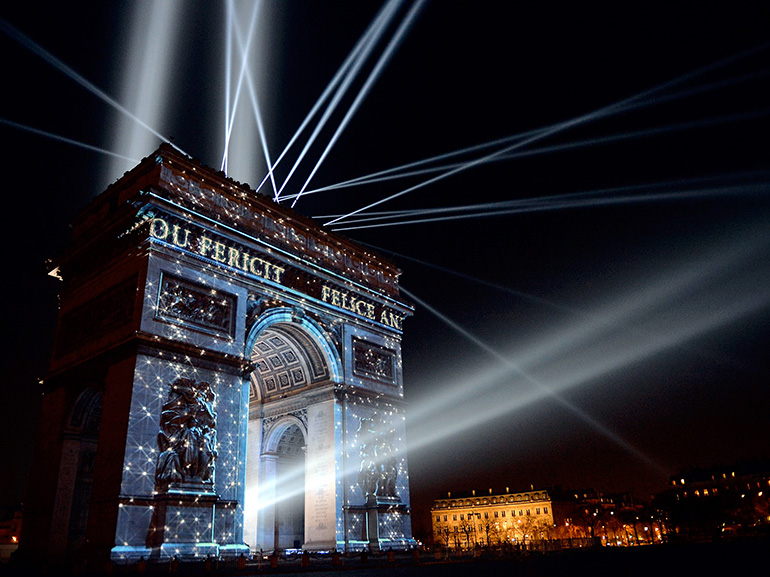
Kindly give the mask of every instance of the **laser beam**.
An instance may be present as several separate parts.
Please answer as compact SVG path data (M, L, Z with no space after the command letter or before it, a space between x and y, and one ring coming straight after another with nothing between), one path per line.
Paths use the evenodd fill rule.
M341 122L324 151L291 205L294 206L325 159L351 119L399 45L402 39L410 27L424 4L426 0L417 0L412 6L405 16L391 40L386 47Z
M341 82L335 93L308 139L276 195L276 199L286 186L297 168L306 155L318 136L356 77L378 42L395 14L402 0L391 0L384 7L383 11L376 17L374 26L368 31L361 45L356 47L356 53ZM292 206L296 203L301 193L294 198Z
M383 7L353 48L326 87L280 154L276 160L273 168L277 167L287 153L302 133L323 104L328 98L339 83L346 74L351 64L355 61L364 45L372 35L382 26L386 14L389 13L390 7L395 0L389 0ZM255 189L258 192L267 180L267 174Z
M14 128L28 132L54 140L82 148L128 161L135 164L139 162L138 160L115 152L84 143L65 137L49 132L14 122L7 119L0 118L0 123Z
M469 162L462 166L445 172L422 183L418 184L374 202L323 224L329 226L349 217L418 189L479 165L517 149L552 135L589 122L616 114L634 104L687 81L764 49L768 46L764 46L751 49L713 63L617 102L600 108L594 111L554 125L550 128L516 143L490 154Z
M677 131L706 127L729 122L749 120L770 114L770 109L763 109L758 111L734 114L699 120L593 138L515 152L496 158L490 159L488 163L499 162L557 152L562 152L587 147L615 143L620 141L666 134ZM319 188L305 191L304 195L335 190L348 187L373 184L439 172L464 166L465 162L434 166L413 170L407 170L433 161L444 160L467 152L472 149L465 149L389 169ZM487 147L502 141L509 141L520 136L515 136L471 148ZM323 215L314 218L334 218L342 215ZM297 195L285 195L281 199L292 198ZM355 220L347 220L348 223L359 222Z
M0 29L8 36L58 70L100 99L117 110L154 135L163 142L167 143L178 151L185 155L190 156L178 146L169 140L139 118L102 90L86 79L59 59L54 56L3 19L0 17Z

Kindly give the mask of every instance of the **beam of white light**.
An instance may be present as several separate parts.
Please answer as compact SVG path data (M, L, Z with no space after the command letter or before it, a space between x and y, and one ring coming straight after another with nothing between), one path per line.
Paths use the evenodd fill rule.
M646 280L643 285L631 292L619 295L600 306L592 309L565 308L571 315L562 328L536 339L527 348L519 348L516 353L519 364L528 369L534 370L546 366L557 358L573 358L579 350L619 332L652 340L658 337L658 331L649 332L640 328L643 320L656 314L678 301L723 278L767 249L770 244L770 240L762 227L741 235L730 243L722 245L669 267L670 271ZM451 406L470 392L462 385L455 388L443 387L441 397L432 401L424 416L442 406ZM491 372L481 378L469 378L473 381L472 390L477 393L503 376L506 371L502 369L499 373ZM554 306L552 302L543 300L540 304ZM418 419L423 416L417 407Z
M594 111L554 125L550 128L507 147L490 154L469 162L460 167L445 172L428 180L391 195L327 222L323 224L328 226L373 207L414 191L494 159L539 140L575 127L581 125L625 111L633 104L642 102L657 94L711 71L764 49L766 46L758 47L721 60L617 102L600 108Z
M458 150L438 155L421 160L362 176L339 183L315 189L304 191L305 195L357 185L361 183L377 182L379 177L386 181L389 176L396 179L402 171L407 170L435 162L443 161L448 159L508 143L514 140L518 140L527 136L533 133L539 132L544 129L537 129L537 130L502 138L492 141L475 145ZM281 200L294 198L298 195L285 195L281 196Z
M547 382L553 391L564 392L570 389L649 359L655 355L681 346L702 336L766 309L769 303L768 297L755 290L754 293L736 301L725 300L718 306L684 323L670 326L655 337L601 350L577 359L565 359L554 369L560 372ZM486 399L478 399L474 404L471 400L479 391L469 389L463 398L462 411L445 410L442 414L442 422L445 426L438 425L434 419L426 420L412 417L412 422L417 423L417 433L413 430L410 439L410 449L429 447L434 443L444 441L459 433L479 426L478 415L482 414L490 421L550 398L550 393L533 389L523 390L507 396L503 394L502 387L512 387L511 378L506 379L503 372L513 372L500 370L497 374L497 394L487 393ZM432 398L413 403L431 402Z
M184 20L182 16L183 2L165 2L155 3L137 2L132 5L131 22L126 31L128 48L125 61L121 62L121 78L118 93L122 103L147 125L162 126L170 104L169 91L174 84L172 76L179 36L181 28L178 23ZM109 135L110 148L124 150L127 156L141 158L157 146L154 136L127 116L121 116L115 123ZM109 175L119 175L132 167L123 162L111 161L106 168Z
M639 185L609 189L584 193L575 193L546 197L522 199L482 205L469 205L462 207L449 207L406 211L407 220L350 226L333 227L333 231L342 231L428 223L536 212L638 203L660 202L723 196L741 196L768 193L768 181L749 184L740 184L690 190L672 190L665 192L643 192L651 185ZM476 211L465 214L448 214L419 218L413 218L421 215L464 211ZM392 214L371 218L371 220L384 220L395 218ZM610 197L609 192L635 191L635 194L616 194ZM364 222L370 219L359 219Z
M0 124L6 125L60 142L66 143L92 151L122 159L134 164L139 162L137 159L131 158L108 150L84 143L65 137L56 134L31 127L14 122L6 119L0 118Z
M263 152L270 179L274 193L274 197L277 197L278 193L271 162L268 145L266 137L258 100L256 90L253 84L251 74L247 74L247 82L254 115L256 120Z
M306 155L349 88L355 79L376 45L379 41L398 10L399 6L403 0L390 0L376 18L372 26L366 33L362 43L355 48L355 55L335 93L308 139L306 143L282 184L276 195L276 200L287 184ZM300 194L295 197L292 208L297 201Z
M551 126L536 129L421 160L402 165L315 189L305 191L304 195L312 194L352 186L375 183L403 177L424 174L440 170L454 168L462 163L433 167L410 172L405 172L414 168L460 156L488 148L501 145L548 130ZM728 115L709 119L632 132L624 135L611 136L509 154L499 160L504 160L548 152L570 149L574 146L582 146L612 142L617 138L632 138L658 134L674 130L694 128L713 124L747 119L767 114L767 110L761 110L757 112ZM628 111L640 109L726 87L767 76L770 71L761 71L700 86L647 99L627 107ZM284 195L281 200L294 198L296 195Z
M337 129L330 140L292 204L294 206L325 159L368 93L406 34L424 4L426 0L417 0L408 11L395 33L393 37L384 50Z
M257 0L251 4L239 4L238 7L245 9L251 8L249 17L244 19L248 24L245 41L243 38L235 3L229 0L228 5L228 31L237 42L241 57L236 59L240 66L235 88L230 104L229 117L226 121L225 138L223 157L223 163L231 177L231 142L240 110L239 105L244 84L252 80L249 67L250 63L249 58L253 48L257 25L262 7L262 0ZM253 125L244 118L238 124L238 144L235 148L237 159L235 172L239 172L237 177L251 183L254 163L254 145L252 131ZM261 139L263 154L269 160L259 106L255 105L256 99L252 88L252 108L257 128L257 136ZM271 163L266 159L268 171ZM272 183L275 188L274 179Z
M223 156L220 170L227 173L228 142L229 138L230 109L232 69L233 19L234 21L234 9L232 1L226 1L225 33L225 111Z
M179 147L131 112L110 96L67 65L44 49L38 44L1 18L0 19L0 30L17 42L35 54L100 99L120 112L151 133L163 142L167 143L183 154L190 156Z
M249 46L253 37L259 10L260 2L256 2L254 8L247 41L244 43L237 26L235 26L235 36L238 42L241 52L242 57L241 64L241 76L239 80L238 92L240 89L241 81L244 76L244 72L254 115L257 126L263 153L274 192L277 197L276 183L273 176L272 165L271 161L256 89L249 68L248 58ZM234 116L230 120L234 122Z
M304 459L296 463L288 464L272 479L267 481L263 480L246 489L253 492L249 500L255 504L255 509L260 512L292 499L306 492L313 486L310 477L312 471L324 467L318 467L316 459L320 459L325 457L313 457L309 455ZM338 468L335 473L335 482L345 482L349 484L358 485L359 463L354 459L346 459L347 463L343 468ZM375 441L375 434L349 431L345 438L345 445L342 451L357 450L360 443L366 443L370 445ZM390 455L398 462L406 458L406 444L401 442L392 448ZM380 465L387 456L374 457L374 465ZM404 420L404 414L397 414L394 418ZM343 488L347 491L348 487Z
M348 71L353 62L357 59L362 47L367 43L369 38L383 26L385 15L389 13L390 7L395 0L390 0L383 7L343 62L299 127L295 132L286 146L276 160L273 169L276 168L318 111L334 90ZM268 176L267 174L256 188L257 193L267 180ZM404 0L397 0L400 2Z
M377 16L378 24L370 33L361 47L357 52L353 61L343 80L307 141L278 192L279 196L288 183L288 182L318 136L333 112L350 86L381 37L397 10L399 2L392 1L385 5L385 9L382 14ZM301 195L301 192L294 196L292 208Z
M578 417L594 429L649 466L660 471L664 471L663 467L612 430L566 399L554 388L545 384L523 369L515 362L503 355L480 339L445 315L429 305L401 285L400 289L412 300L436 316L446 324L494 358L512 373L516 373L528 383L535 386L539 392L541 398L548 398L552 399ZM503 411L490 411L484 412L485 419L491 420L510 411L510 406ZM410 444L411 447L427 445L431 442L422 435L417 435L418 439L417 444ZM475 411L463 411L464 414L473 413L472 421L478 426L479 422L479 413ZM452 429L455 433L459 423L453 421ZM469 422L464 422L465 426L471 426ZM446 439L442 433L439 438ZM429 437L436 434L428 433ZM438 438L432 438L434 443Z
M569 355L546 355L536 361L531 359L518 363L489 345L406 289L400 287L409 298L433 314L497 361L500 365L484 374L464 375L456 379L463 382L458 392L448 391L443 381L441 394L430 393L426 399L411 401L408 450L414 452L450 442L453 437L546 400L554 400L606 438L654 470L668 474L665 468L614 431L563 397L564 393L585 383L640 363L660 353L686 345L696 339L770 307L770 294L755 287L770 285L770 271L764 270L755 278L746 279L735 292L733 285L713 300L719 304L696 309L672 319L665 311L653 319L648 331L623 332L629 338L621 339L611 333L595 347L593 338L587 341L588 347ZM704 275L694 274L707 258L692 262L689 270L680 278L662 277L638 294L618 295L610 309L621 308L624 301L631 301L631 308L647 309L657 288L667 293L667 278L679 286L668 294L661 294L659 306L673 299L675 293L682 297L689 291L721 273L736 256L740 262L756 258L758 252L767 251L768 239L758 239L752 236L727 248ZM306 475L306 465L302 464L286 472L276 481L294 489L283 490L275 485L265 485L263 493L275 496L259 501L261 510L305 492L307 484L299 488L294 482ZM357 470L352 464L338 475L355 484ZM482 391L481 385L491 383L496 387L493 391ZM525 383L514 390L516 375ZM638 297L649 302L641 306L633 302ZM442 415L438 424L430 415ZM536 371L546 377L533 376Z
M673 92L658 95L653 98L647 99L646 106L655 106L672 101L699 95L711 91L734 86L741 83L762 79L770 74L770 70L763 70L733 77ZM756 49L761 50L767 48L767 45Z
M550 153L567 151L585 147L614 143L625 140L668 134L672 132L706 127L724 123L740 121L761 117L770 113L770 108L757 111L734 114L658 127L554 145L515 152L497 158L489 159L489 163L505 161ZM407 169L433 161L445 159L468 152L470 148L408 164L316 189L305 191L304 196L316 193L330 191L348 187L367 185L439 172L464 166L465 162L434 166L413 170ZM342 215L320 215L313 218L334 218ZM297 195L280 196L280 200L292 198ZM362 220L346 220L347 223L359 222ZM502 140L510 141L513 136ZM390 214L397 214L397 211L390 211ZM486 143L487 148L494 143Z
M770 306L770 293L756 288L770 284L770 269L760 268L737 280L732 276L736 270L765 256L770 242L762 228L738 239L733 244L693 260L682 270L672 266L675 272L662 276L642 289L618 297L579 323L571 322L562 330L541 337L537 345L516 352L517 364L502 363L500 367L481 375L457 377L464 384L452 388L442 381L440 395L412 403L415 408L410 417L420 424L431 415L440 414L453 434L478 424L478 413L492 419L547 397L547 393L537 388L517 391L505 403L485 389L492 387L510 389L510 376L525 371L538 374L541 382L547 382L550 390L563 391L639 362L666 350L686 347L692 340ZM707 288L711 291L718 281L722 288L705 305L687 310L681 303L691 301ZM425 303L420 303L467 338L488 352L491 348ZM448 418L446 411L458 405L463 398L464 413L475 415L472 420L462 423L463 416ZM426 434L435 440L451 433L432 422L425 422ZM464 405L472 398L491 398L495 399L477 412ZM418 443L431 443L431 438L423 439L420 433ZM508 359L494 352L496 358ZM676 307L674 314L669 308Z
M235 11L234 0L228 0L226 14L227 21L226 38L229 44L227 50L230 60L226 69L226 76L228 80L226 109L228 113L225 124L225 141L222 166L226 167L228 163L230 141L240 98L240 94L248 67L248 56L253 39L261 0L254 1L249 22L245 44L240 36L240 30L237 24ZM232 66L232 41L235 36L238 40L240 51L240 65L235 94L231 101L230 95L231 89L230 82L232 78L231 72Z

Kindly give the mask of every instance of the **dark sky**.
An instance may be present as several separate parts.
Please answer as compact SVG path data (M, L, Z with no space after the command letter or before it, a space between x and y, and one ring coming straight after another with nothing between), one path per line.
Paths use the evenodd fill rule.
M413 500L420 512L445 490L502 490L557 484L647 495L663 488L668 476L682 469L768 455L770 344L770 166L767 141L770 94L770 13L757 2L691 2L539 3L428 1L311 183L312 188L574 119L582 121L517 148L532 154L476 166L380 205L375 210L413 210L540 198L528 211L349 231L343 233L390 254L403 270L401 284L423 303L405 324L403 354ZM11 463L2 473L3 503L21 500L39 408L38 378L45 376L56 313L57 282L45 275L44 263L67 244L70 218L122 172L110 172L105 155L16 127L15 123L125 155L131 143L111 137L120 114L24 45L6 25L0 38L4 65L0 109L5 210L4 230L6 350L6 455ZM259 87L271 156L276 158L382 3L351 1L267 2L259 34L266 47ZM175 55L164 100L169 106L156 128L187 152L218 169L223 153L224 3L186 4L173 24ZM2 19L119 102L130 35L130 3L25 3L0 8ZM320 193L301 198L296 210L311 216L347 213L435 176L430 175ZM336 127L384 45L384 40L329 125ZM640 94L634 105L594 119L584 116ZM316 146L302 166L307 174L321 151ZM254 171L264 175L264 161L257 150ZM588 203L568 194L597 192Z

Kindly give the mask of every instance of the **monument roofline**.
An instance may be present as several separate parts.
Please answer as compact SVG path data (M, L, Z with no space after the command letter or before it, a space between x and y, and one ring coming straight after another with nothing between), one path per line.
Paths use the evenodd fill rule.
M72 221L74 243L88 244L95 231L102 231L106 221L114 219L117 210L127 204L134 204L142 194L151 193L193 214L199 214L212 221L259 238L267 243L342 273L354 280L360 281L393 297L397 297L399 292L397 285L401 270L388 260L344 236L326 229L315 221L229 177L178 151L169 144L163 143L159 148L126 173L90 202Z

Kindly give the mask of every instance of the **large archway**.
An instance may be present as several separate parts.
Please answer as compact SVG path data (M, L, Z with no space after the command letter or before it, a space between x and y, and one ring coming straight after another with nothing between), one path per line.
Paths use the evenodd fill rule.
M260 317L254 326L249 340L250 356L254 368L250 378L250 387L245 516L245 540L255 551L302 549L310 538L306 526L309 503L306 487L309 481L307 462L313 458L308 456L309 427L308 422L308 408L315 402L308 399L308 392L329 387L340 372L340 361L332 352L323 329L309 319L295 316L287 309L272 309Z
M60 475L57 489L54 525L57 529L52 536L52 550L58 554L71 553L86 543L86 529L89 513L94 466L97 447L98 435L102 412L102 398L96 388L86 388L77 398L74 404L62 436L63 447L61 468L64 473Z
M44 401L44 424L33 476L35 484L22 548L47 555L87 541L90 556L118 560L224 557L235 558L251 549L301 548L318 551L413 547L405 443L401 357L402 321L414 312L398 290L399 269L385 259L163 145L95 200L75 219L74 244L51 267L64 283L57 332ZM104 412L98 429L99 456L92 461L94 435L90 429L73 431L66 418L83 387L83 375L98 375ZM378 446L391 446L386 475L374 486L376 464L371 462L366 436L371 432Z

